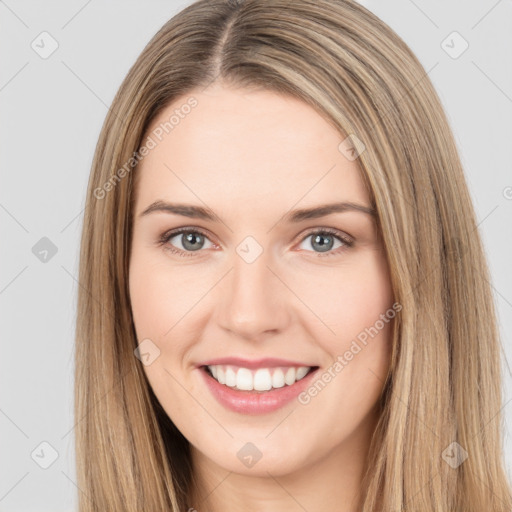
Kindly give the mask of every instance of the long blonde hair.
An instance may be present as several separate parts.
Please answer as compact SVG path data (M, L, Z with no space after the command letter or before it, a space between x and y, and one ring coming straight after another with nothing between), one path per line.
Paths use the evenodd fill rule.
M502 441L500 345L488 268L456 145L440 101L423 67L403 41L383 22L356 2L348 0L199 0L168 21L151 40L128 73L113 102L100 135L89 180L81 244L76 346L75 435L80 511L187 511L186 497L192 476L188 443L161 408L133 351L137 346L128 290L128 270L138 152L152 119L174 99L218 80L233 86L269 90L295 96L313 107L340 131L340 140L352 133L367 147L357 159L376 210L389 264L394 294L403 311L396 317L391 368L382 397L382 413L370 447L367 470L361 491L360 511L511 512L512 496L504 467Z

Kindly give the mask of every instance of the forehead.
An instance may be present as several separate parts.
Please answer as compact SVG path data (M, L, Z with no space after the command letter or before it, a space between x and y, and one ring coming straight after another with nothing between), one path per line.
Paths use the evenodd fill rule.
M280 205L279 211L296 205L303 207L323 201L350 201L368 204L369 200L357 163L348 159L339 147L344 137L321 115L311 106L295 98L270 91L253 91L229 88L217 85L204 91L197 90L174 100L153 121L144 138L151 137L155 145L142 160L137 168L138 177L136 209L140 211L150 202L160 199L178 200L197 203L199 199L210 206L221 205L224 210L234 207L255 210Z

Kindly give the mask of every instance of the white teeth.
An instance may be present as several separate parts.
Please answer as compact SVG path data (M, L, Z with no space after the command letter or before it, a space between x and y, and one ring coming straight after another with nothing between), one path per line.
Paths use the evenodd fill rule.
M284 378L287 385L290 385L294 383L295 382L296 372L295 368L291 367L287 369L287 371Z
M308 367L299 367L296 371L296 380L300 380L301 379L308 373L309 369Z
M272 380L269 369L258 369L254 376L253 385L255 390L259 391L263 391L271 389L272 385Z
M237 373L236 380L236 387L241 390L253 390L253 378L250 370L244 368L240 368Z
M286 385L291 385L305 377L308 373L311 367L288 367L262 368L255 370L228 365L212 365L208 367L213 377L219 382L227 386L241 390L246 390L267 391L273 388L280 388Z
M282 369L279 368L274 371L274 373L272 377L272 387L276 388L280 388L284 386L285 384L284 374L282 370Z
M235 387L237 383L237 377L235 372L231 367L227 367L225 373L225 383L226 385L231 387Z

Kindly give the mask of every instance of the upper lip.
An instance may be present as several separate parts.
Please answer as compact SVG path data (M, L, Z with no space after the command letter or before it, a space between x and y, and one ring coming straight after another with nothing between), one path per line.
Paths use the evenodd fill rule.
M251 369L277 367L281 366L302 367L312 367L315 365L294 361L277 358L268 358L254 359L250 360L237 357L223 357L209 360L199 363L196 367L219 365L231 365Z

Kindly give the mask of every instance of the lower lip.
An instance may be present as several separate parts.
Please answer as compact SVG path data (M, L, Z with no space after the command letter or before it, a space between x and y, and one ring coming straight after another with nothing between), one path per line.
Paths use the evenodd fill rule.
M199 370L203 377L208 388L221 405L232 411L244 414L262 414L272 412L279 409L297 397L310 383L318 368L310 372L302 379L293 384L263 392L259 391L243 391L235 389L219 383L218 381L208 374L203 366Z

